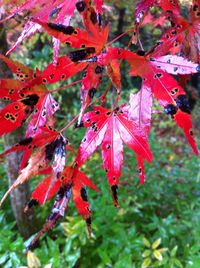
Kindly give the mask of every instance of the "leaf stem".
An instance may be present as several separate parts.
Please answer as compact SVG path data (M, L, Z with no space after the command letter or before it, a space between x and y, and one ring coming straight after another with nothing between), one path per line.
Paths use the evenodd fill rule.
M122 37L129 33L133 31L132 29L129 30L121 34L109 42L108 41L107 46L109 46L113 43L115 42Z
M75 116L65 127L60 130L60 134L61 133L64 131L74 123L77 118L78 118L79 114Z
M50 92L50 93L59 91L60 90L64 89L77 84L82 82L82 80L78 80L76 81L71 83L67 85L60 87L56 89L48 91Z

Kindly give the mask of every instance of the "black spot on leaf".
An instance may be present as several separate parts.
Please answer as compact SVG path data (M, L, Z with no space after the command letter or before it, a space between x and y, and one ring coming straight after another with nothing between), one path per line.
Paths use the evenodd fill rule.
M28 208L26 209L29 209L33 207L34 206L35 206L39 205L38 201L35 199L31 199L28 203L26 207Z
M80 190L81 194L81 198L84 200L82 201L88 201L86 189L85 191L85 188L81 188L81 192Z
M73 34L74 30L74 27L70 26L66 26L61 24L49 23L47 24L51 29L56 30L65 34L69 35Z
M117 185L112 185L111 188L112 195L113 201L115 206L118 206L118 197L117 193L118 187Z
M80 128L84 126L84 122L82 120L80 123L76 122L75 127L76 128Z
M37 94L30 94L32 95L27 95L25 99L21 100L22 103L28 106L32 106L31 107L36 105L38 103L39 97Z
M177 105L180 110L189 114L190 114L191 111L188 99L186 95L181 94L181 95L178 96L175 100L175 101Z
M76 7L79 12L83 12L85 10L86 6L85 2L84 1L80 1L76 3Z
M29 137L24 139L20 141L19 140L19 145L27 145L31 143L33 139L32 137Z
M145 55L145 51L143 50L138 50L137 53L137 55L142 56L144 56Z
M154 78L158 78L162 77L162 73L158 73L154 75Z
M200 72L200 66L199 64L196 68L197 72Z
M102 73L103 69L101 66L97 66L95 69L95 73L98 74Z
M92 11L90 15L90 19L94 25L95 24L97 23L97 15L95 11Z
M90 54L95 52L95 48L93 47L88 47L88 48L81 50L77 50L69 53L69 58L74 62L76 62L84 59Z
M95 89L97 88L91 88L88 93L89 97L92 98L93 98L97 90Z
M168 104L168 105L164 107L164 112L169 115L173 115L177 113L178 108L174 105L172 104Z

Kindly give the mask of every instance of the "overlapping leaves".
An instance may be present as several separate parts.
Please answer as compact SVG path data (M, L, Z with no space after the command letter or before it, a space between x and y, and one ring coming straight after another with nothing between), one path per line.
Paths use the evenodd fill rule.
M155 97L163 107L164 112L171 116L178 126L182 128L195 154L198 154L192 130L192 120L189 104L184 90L172 75L186 75L200 72L198 61L199 51L196 42L199 38L199 1L194 0L191 9L191 23L180 18L178 1L138 1L135 12L135 34L138 38L138 30L149 9L154 6L160 6L165 12L171 10L169 18L172 25L163 36L157 45L148 52L142 51L134 52L128 49L123 49L111 46L112 42L107 42L110 27L102 22L103 7L103 1L55 1L51 2L44 0L35 8L36 1L27 1L17 9L12 10L7 19L26 10L31 10L32 18L28 21L22 34L10 52L22 41L43 27L44 30L54 38L56 59L43 70L32 70L17 62L1 56L4 61L16 76L17 79L6 79L0 80L0 97L10 103L0 111L0 123L5 126L0 129L0 135L11 132L28 121L25 138L0 155L2 157L14 151L24 151L21 167L18 178L5 195L2 201L15 188L37 174L46 176L32 193L32 199L26 207L26 211L36 204L42 205L49 199L56 195L55 201L50 215L42 229L30 244L31 248L40 236L54 226L63 216L67 208L71 192L78 211L86 221L90 233L91 216L85 186L99 190L80 169L80 168L101 145L103 166L110 186L114 204L118 206L117 192L119 179L123 164L123 156L124 144L134 151L136 156L141 184L145 181L144 160L150 162L153 156L148 144L148 137L150 132L152 111L152 98ZM82 126L87 128L72 166L66 165L66 152L68 148L68 140L62 132L54 129L55 122L54 113L59 109L59 105L45 85L65 80L84 70L80 88L81 107L76 127ZM126 60L130 67L130 75L142 77L142 86L138 93L130 95L129 102L118 106L121 90L121 60ZM108 88L96 101L101 100L104 104L91 107L104 74L109 77L112 85L116 90L116 100L112 108L108 109L105 101ZM83 28L70 25L70 19L76 8L83 22ZM64 56L58 57L58 49L60 42L70 46L73 50ZM172 55L168 53L175 43L178 51L183 50L189 58ZM179 46L185 37L183 48ZM188 58L196 62L191 62ZM90 111L85 111L92 107Z

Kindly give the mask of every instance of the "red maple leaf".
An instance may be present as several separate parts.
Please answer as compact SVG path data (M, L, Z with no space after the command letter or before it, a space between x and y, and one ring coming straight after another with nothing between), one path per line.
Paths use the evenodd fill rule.
M150 162L152 159L152 154L149 148L146 136L144 134L138 127L135 122L131 121L128 117L126 112L124 113L122 106L114 110L109 110L100 106L96 107L93 107L94 111L89 112L84 115L83 120L83 125L86 127L90 127L87 131L80 145L75 162L80 167L94 152L102 143L102 156L104 167L113 195L113 200L116 206L118 206L116 191L116 189L121 172L123 161L123 142L134 151L138 157L139 157Z
M50 177L45 178L36 188L32 194L32 198L31 200L25 209L26 211L34 205L39 204L43 204L46 200L50 198L57 192L57 195L51 213L46 222L41 230L34 238L30 243L28 247L29 249L33 247L38 239L46 232L54 227L58 220L59 220L63 217L68 205L69 200L72 192L73 199L78 211L86 222L89 233L91 235L91 214L87 197L87 193L84 187L85 185L97 191L99 191L98 189L89 179L84 173L78 170L68 166L66 166L59 178L55 180L50 191L48 190L51 182ZM48 192L48 196L46 197L47 192Z
M183 52L185 56L189 58L192 62L200 63L200 53L198 44L200 40L200 15L199 17L200 11L200 4L198 0L193 0L190 9L190 21L187 20L179 14L171 14L172 27L169 28L160 39L157 46L154 50L154 54L157 56L161 56L165 54L170 52L172 53Z
M130 66L130 75L137 76L141 76L143 79L143 81L147 81L155 97L160 103L164 108L165 112L170 115L183 130L195 154L199 154L193 137L192 126L192 119L190 113L190 109L187 97L184 90L178 83L170 74L175 74L173 75L182 74L198 73L200 69L199 65L189 61L182 57L170 55L161 56L157 56L157 51L155 52L154 50L147 53L143 51L139 51L138 53L134 53L126 50L121 50L117 48L109 48L106 52L102 54L98 57L98 62L103 65L107 65L109 61L116 58L125 59L129 62Z

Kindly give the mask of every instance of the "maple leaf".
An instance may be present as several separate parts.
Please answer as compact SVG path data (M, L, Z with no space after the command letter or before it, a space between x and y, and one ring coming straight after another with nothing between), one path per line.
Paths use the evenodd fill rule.
M26 130L26 137L32 137L38 134L43 132L44 130L42 127L46 125L50 126L52 125L53 127L54 123L54 118L53 116L56 111L59 110L59 104L58 104L50 93L47 93L44 98L39 104L36 111L35 112L32 116L29 123L28 124Z
M146 59L148 62L143 61L143 65L137 61L132 65L131 61L129 61L132 66L130 72L132 75L139 74L147 80L151 86L153 94L164 108L165 112L170 115L183 130L195 154L198 154L194 139L192 135L192 122L189 105L186 94L182 87L178 84L176 80L165 71L175 74L179 73L184 74L189 73L195 73L199 71L199 65L190 62L186 62L182 57L182 59L177 57L173 58L173 56L167 56L159 58L153 58L148 56ZM140 64L140 69L134 69L135 64L136 62ZM162 63L164 58L164 64Z
M93 184L85 174L79 170L68 166L66 166L58 179L54 183L54 184L49 193L47 198L50 198L58 191L53 207L52 211L42 229L35 237L30 243L28 247L29 249L33 247L38 239L46 232L54 227L58 220L59 220L63 217L68 205L69 200L72 192L73 199L78 211L82 216L85 221L86 221L89 233L91 233L91 213L89 207L86 190L85 190L84 186L87 186L97 191L99 191L97 187ZM32 194L32 198L27 206L25 211L34 205L38 204L43 204L44 200L48 190L51 178L47 177L39 184Z
M25 25L24 29L18 39L7 53L8 54L15 50L17 46L23 42L23 40L35 34L41 29L40 25L33 21L33 19L41 19L44 21L48 21L49 18L53 18L56 24L60 24L69 25L70 20L74 13L75 7L79 12L82 17L83 17L83 21L87 29L88 21L92 20L94 24L97 20L101 24L101 18L103 2L102 0L95 0L94 2L96 9L93 7L91 1L87 0L81 1L72 0L69 2L68 0L62 1L64 0L49 1L45 0L39 1L41 2L27 0L20 6L13 5L12 1L9 6L9 10L7 10L8 15L3 19L0 23L15 17L25 11L30 11L32 15L28 20ZM56 63L58 58L59 42L53 39L54 57L54 63ZM7 7L7 5L4 6Z
M183 129L186 136L195 154L198 154L198 152L192 132L192 122L188 100L184 90L177 82L168 72L174 74L181 74L196 73L200 71L199 65L184 59L183 57L168 55L160 57L153 51L145 54L144 50L137 53L135 53L125 50L121 50L117 48L109 48L107 52L99 56L97 62L104 64L108 64L109 58L113 59L116 58L126 59L130 65L130 75L137 76L141 76L143 80L148 82L154 95L158 100L163 107L166 113L172 116L176 123Z
M31 177L35 175L40 174L40 171L48 167L49 163L54 158L51 171L52 171L51 183L49 187L49 192L57 177L59 177L64 168L65 164L65 144L69 141L67 141L57 132L52 133L50 129L46 135L39 135L34 138L27 138L21 141L0 155L3 156L14 151L25 150L25 153L23 161L29 157L33 149L38 148L36 147L41 147L40 150L35 151L31 156L26 167L21 170L18 177L14 183L5 194L1 200L0 205L2 204L10 192L16 188L20 184L22 184L27 181ZM47 195L48 197L48 190Z
M31 115L25 138L1 154L1 157L15 151L24 151L21 167L18 178L3 197L1 204L9 193L18 186L38 174L46 176L35 189L29 202L25 209L26 210L37 204L41 205L51 198L56 195L54 204L51 213L42 229L30 243L29 248L33 247L35 243L43 233L54 227L57 222L63 217L72 192L74 202L78 211L86 222L90 234L91 216L85 186L98 190L85 174L79 169L97 149L101 145L103 164L112 193L113 203L118 206L117 190L123 163L123 143L135 151L141 184L145 181L144 160L151 162L152 154L148 144L148 139L151 123L152 93L164 108L165 113L171 116L183 130L194 152L198 154L192 131L192 123L189 104L184 90L171 75L182 75L200 72L199 65L178 56L166 55L173 44L174 48L170 50L174 53L183 51L198 63L199 50L195 42L199 40L199 1L193 0L193 5L191 9L191 21L187 22L179 14L179 8L178 1L151 0L138 2L135 12L135 37L138 38L138 30L150 8L154 6L160 6L167 13L172 25L154 48L147 53L140 51L136 53L111 46L112 43L122 37L125 33L107 43L109 31L109 25L102 24L103 0L90 1L60 0L53 1L42 0L37 6L37 1L26 0L22 5L14 8L6 19L28 10L33 15L27 21L20 37L8 53L14 50L25 38L29 37L42 28L53 37L54 53L54 62L50 63L43 71L37 69L35 71L19 63L0 56L16 76L18 80L12 79L0 80L0 97L10 102L0 113L0 121L5 127L0 134L11 132L18 127ZM54 130L54 114L59 106L45 86L68 78L83 70L84 73L80 90L81 100L81 109L78 120L78 126L83 126L88 128L78 150L77 155L72 166L65 166L67 141L61 133L74 122L78 115L59 132ZM92 111L85 113L85 109L89 107L100 84L103 68L117 91L117 98L112 110L99 106L95 106ZM124 59L130 63L130 75L142 77L142 87L138 93L130 95L129 103L117 107L120 96L121 88L120 62ZM80 28L70 25L70 20L76 8L85 28ZM67 56L58 57L61 42L75 49L69 52ZM98 99L103 102L108 90ZM183 47L178 46L182 41Z
M150 132L151 121L152 105L152 92L150 86L147 81L143 81L142 86L140 90L137 94L130 94L129 105L123 108L125 109L123 110L127 110L127 114L128 118L136 124L138 128L146 137L147 140ZM144 164L144 160L139 155L137 156L138 168L141 183L144 184L145 179Z
M163 55L169 52L173 53L179 53L182 51L187 58L196 63L200 63L200 53L198 44L200 39L200 30L199 32L200 18L199 16L200 12L200 7L199 1L193 0L190 9L190 19L189 21L184 18L178 14L172 14L170 20L172 21L172 25L160 39L157 46L154 49L154 54L157 56Z
M32 137L30 136L25 138L21 140L10 148L8 149L4 152L0 154L0 157L3 157L12 152L20 151L24 150L24 154L21 163L21 168L25 168L24 167L27 162L27 161L31 154L34 149L42 146L54 140L59 133L50 127L48 127L44 126L46 127L41 127L41 133Z
M81 103L81 107L77 125L78 127L81 123L81 120L85 110L90 103L94 96L97 91L97 90L102 78L103 67L102 66L97 64L98 63L90 63L84 73L84 75L82 81L82 85L80 89Z
M82 54L80 52L75 53L80 57L80 60L84 58L82 58L84 53L85 55L84 59L88 56L90 56L95 53L98 54L104 47L106 43L108 37L108 33L109 29L108 25L104 27L99 27L98 25L94 25L91 23L89 23L90 27L90 33L86 30L82 30L78 28L75 28L71 26L65 26L61 24L57 24L49 22L48 23L41 21L38 19L34 19L34 21L41 25L49 34L58 39L63 43L75 48L82 48ZM88 50L90 49L88 48L94 48L92 49ZM82 55L80 56L78 54Z
M152 154L149 148L146 138L143 134L138 128L136 124L127 118L126 114L123 114L123 107L119 107L119 108L112 111L102 107L98 106L99 107L93 107L94 111L89 112L84 115L83 120L83 125L86 127L90 127L87 131L80 145L75 162L80 167L94 152L97 148L99 146L102 144L102 157L104 166L107 176L113 195L113 200L115 205L118 206L116 191L116 189L121 172L123 161L123 142L127 145L140 157L150 162L152 159Z
M5 127L0 129L0 135L10 132L21 126L31 114L35 111L31 119L26 132L26 137L31 137L39 132L39 126L44 126L48 121L52 120L54 114L59 108L59 106L48 91L45 86L40 83L48 81L45 77L51 68L51 65L47 66L47 68L44 73L37 70L35 72L31 69L16 61L11 60L7 58L0 54L0 58L4 61L19 80L11 79L6 79L0 80L0 86L1 90L0 97L7 101L13 101L9 104L0 111L0 121ZM75 72L80 69L75 68ZM57 76L60 77L58 73Z
M120 69L120 65L118 61L119 60L114 59L112 61L111 59L107 67L107 73L113 85L116 89L117 90L117 94L120 95L121 91L121 78Z
M174 14L178 14L180 13L180 9L179 4L177 0L172 1L168 0L167 1L165 0L141 0L137 2L134 13L135 23L132 40L133 43L137 43L138 37L138 32L139 28L142 23L144 19L151 7L156 6L158 6L162 8L162 10L166 12L167 11L173 12Z
M79 72L83 70L88 64L89 63L82 62L80 63L74 62L68 57L70 56L62 56L58 58L56 65L54 63L50 63L44 70L35 75L36 83L38 79L40 84L41 81L44 84L49 84L54 83L61 80L65 80ZM34 79L33 82L35 82Z

